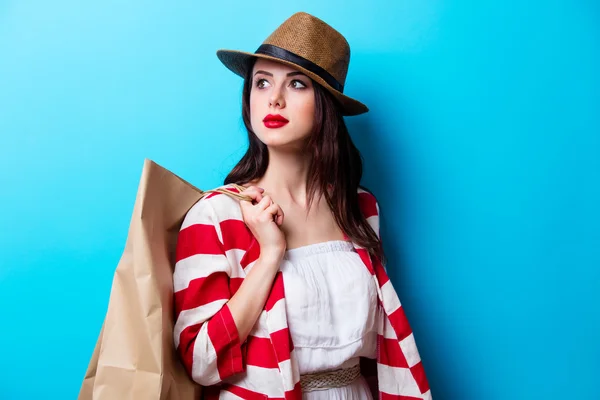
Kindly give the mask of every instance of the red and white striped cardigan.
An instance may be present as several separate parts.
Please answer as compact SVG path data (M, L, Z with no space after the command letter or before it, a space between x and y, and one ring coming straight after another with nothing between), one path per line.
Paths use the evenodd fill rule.
M227 304L259 256L259 245L244 223L238 201L224 194L212 193L196 203L186 214L178 237L174 275L175 318L174 335L175 346L187 371L193 380L204 386L205 396L209 399L302 399L300 380L293 346L286 318L283 276L278 272L262 313L245 342L240 342L237 329ZM377 284L379 303L378 340L376 366L374 360L360 360L363 375L376 374L380 399L396 399L403 400L432 399L429 387L412 332L398 297L382 265L376 257L371 257L366 249L354 244L356 250ZM361 209L373 229L379 234L379 208L375 196L359 188L358 192ZM225 185L226 189L237 192L235 188ZM373 368L367 368L370 361Z

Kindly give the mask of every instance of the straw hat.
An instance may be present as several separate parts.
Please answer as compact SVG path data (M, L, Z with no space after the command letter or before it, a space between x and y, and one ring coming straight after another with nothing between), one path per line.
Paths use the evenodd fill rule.
M281 24L259 47L254 53L232 50L221 49L217 51L217 56L226 67L238 75L245 77L252 58L260 58L280 62L291 66L301 71L328 90L341 104L343 114L348 116L361 114L367 112L368 108L362 103L343 94L344 87L350 59L350 47L345 38L337 31L323 21L305 12L297 12Z

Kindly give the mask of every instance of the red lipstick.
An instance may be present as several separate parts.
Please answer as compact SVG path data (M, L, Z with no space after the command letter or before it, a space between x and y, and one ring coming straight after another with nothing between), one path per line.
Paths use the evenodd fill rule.
M281 115L277 114L276 115L268 114L263 120L264 125L268 128L278 128L283 126L287 124L289 121Z

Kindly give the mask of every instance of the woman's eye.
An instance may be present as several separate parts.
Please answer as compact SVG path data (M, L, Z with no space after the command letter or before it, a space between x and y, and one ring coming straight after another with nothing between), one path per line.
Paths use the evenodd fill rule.
M301 89L306 87L306 86L302 81L298 80L293 80L291 83L294 88L297 89Z
M263 88L265 87L264 83L269 83L264 79L258 79L257 81L256 79L255 86L258 88Z

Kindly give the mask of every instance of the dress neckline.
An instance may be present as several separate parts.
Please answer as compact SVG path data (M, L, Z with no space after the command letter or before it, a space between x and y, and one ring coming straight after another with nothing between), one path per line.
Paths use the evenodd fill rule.
M341 251L355 251L354 245L351 241L343 240L330 240L307 245L306 245L286 250L284 258L288 260L298 259L312 255L330 252Z

